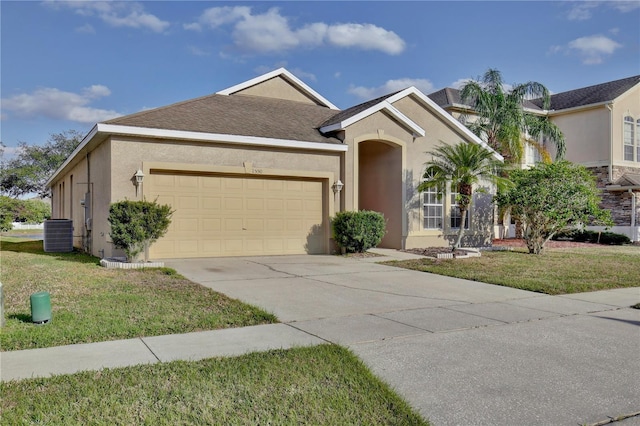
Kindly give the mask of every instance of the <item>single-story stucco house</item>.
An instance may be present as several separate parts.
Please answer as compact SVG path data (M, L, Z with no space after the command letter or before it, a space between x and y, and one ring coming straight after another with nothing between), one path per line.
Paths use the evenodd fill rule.
M126 199L145 199L171 205L175 211L169 232L149 249L150 259L227 256L331 253L334 249L329 220L337 211L372 210L382 212L387 220L387 232L380 246L394 249L449 245L462 221L454 204L455 196L448 188L443 197L417 192L429 151L442 142L486 144L414 86L342 111L285 69L279 69L211 95L98 123L48 182L52 192L52 217L74 220L74 245L96 256L109 257L122 254L110 242L108 216L110 203ZM483 245L491 243L493 226L492 195L488 193L474 196L465 237L468 244Z

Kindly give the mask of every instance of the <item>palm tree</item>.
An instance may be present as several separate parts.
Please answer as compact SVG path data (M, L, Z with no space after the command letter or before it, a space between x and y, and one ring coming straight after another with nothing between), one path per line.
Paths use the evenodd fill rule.
M473 108L472 114L477 115L477 120L467 125L469 129L475 134L486 141L490 147L502 154L509 163L520 163L523 155L524 149L527 144L532 146L539 151L545 160L549 160L549 154L539 141L542 136L556 145L556 160L562 159L565 152L565 139L560 129L545 116L535 115L524 111L524 103L527 99L538 98L541 102L543 109L548 109L550 105L550 97L548 89L543 85L537 82L529 82L517 85L510 90L505 90L501 74L498 70L490 69L483 76L480 81L469 81L461 89L460 93L462 102Z
M450 181L452 190L456 188L459 195L456 200L463 222L460 227L456 242L453 246L454 250L460 246L464 230L464 219L471 203L473 192L473 186L481 180L487 181L494 184L500 189L504 188L509 184L508 180L499 175L503 164L494 157L494 153L478 144L462 142L456 145L448 145L443 143L427 154L432 155L432 159L425 163L426 170L423 176L424 180L418 187L418 191L422 192L428 189L435 188L442 191Z

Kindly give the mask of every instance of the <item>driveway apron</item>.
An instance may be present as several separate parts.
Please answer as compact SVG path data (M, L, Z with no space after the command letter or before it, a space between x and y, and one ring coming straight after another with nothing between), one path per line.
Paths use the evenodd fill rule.
M640 311L628 307L640 301L640 287L574 295L550 296L509 288L396 268L356 259L333 256L261 257L171 260L165 263L193 281L271 312L287 325L327 341L349 347L379 376L385 380L435 425L572 425L594 423L640 412ZM640 423L640 417L626 419L625 424Z

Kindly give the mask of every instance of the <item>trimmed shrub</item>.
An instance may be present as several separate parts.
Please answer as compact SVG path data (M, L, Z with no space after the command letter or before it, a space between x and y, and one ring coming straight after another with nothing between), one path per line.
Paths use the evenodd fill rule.
M349 253L362 253L369 249L378 245L386 232L386 222L383 215L379 212L362 210L355 212L351 211L339 212L332 221L333 232L336 243L343 248Z
M607 245L616 245L631 244L630 240L626 235L612 232L600 232L589 230L572 229L559 232L553 236L553 240L561 240L579 242L583 242Z
M155 202L144 201L132 201L126 200L111 204L108 220L111 225L110 237L117 248L124 250L129 261L134 261L138 255L166 233L171 222L170 218L173 213L169 205L160 205Z

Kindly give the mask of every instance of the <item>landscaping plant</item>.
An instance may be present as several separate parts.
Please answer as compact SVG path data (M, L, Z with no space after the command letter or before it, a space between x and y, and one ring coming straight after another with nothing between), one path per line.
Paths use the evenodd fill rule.
M611 225L610 212L600 208L600 192L596 185L595 177L585 167L565 161L548 164L540 163L528 170L514 170L510 172L510 179L515 184L512 188L499 194L496 198L500 206L510 208L513 215L522 222L523 234L529 253L542 254L547 241L560 231L570 227L590 223Z
M477 144L462 142L456 145L448 145L443 143L427 154L432 156L431 160L426 163L426 170L423 176L424 181L418 186L418 191L424 191L430 188L435 188L442 192L449 182L452 189L459 194L456 200L460 213L460 217L464 219L471 204L474 187L482 180L489 182L500 188L506 187L509 183L507 179L502 178L499 174L503 164L494 157L494 153ZM453 250L460 247L465 228L463 223L461 223L457 238L453 246ZM480 192L480 188L475 191Z
M126 200L111 204L108 219L111 226L110 236L115 246L124 250L129 261L134 261L139 254L147 249L155 241L166 234L171 222L170 218L173 213L169 205L160 205L156 202Z
M373 247L377 246L382 239L386 231L386 224L383 214L373 211L362 210L356 212L352 211L338 212L332 222L335 241L341 247L345 249L347 253L362 253Z

